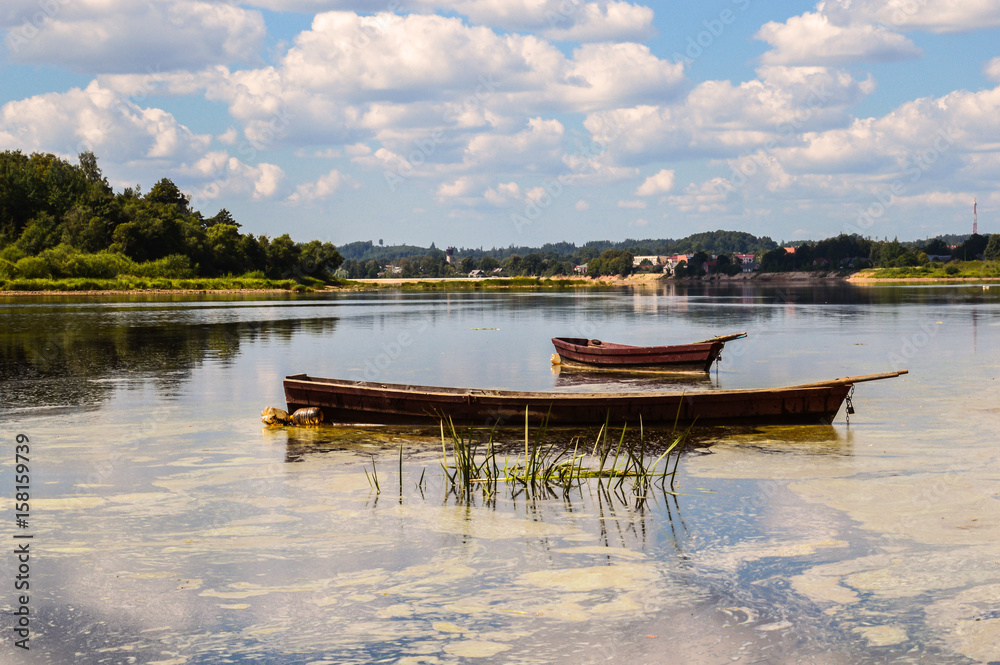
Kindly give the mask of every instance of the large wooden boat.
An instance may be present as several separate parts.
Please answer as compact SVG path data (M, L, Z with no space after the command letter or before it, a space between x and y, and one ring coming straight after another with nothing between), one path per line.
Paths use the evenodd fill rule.
M657 346L635 346L604 342L595 339L558 337L551 340L557 352L551 357L552 364L573 369L593 369L623 371L662 371L673 372L708 371L719 357L726 342L747 336L746 332L712 338L688 344Z
M325 422L352 424L426 424L449 418L456 424L490 427L523 425L526 415L533 424L546 420L551 427L601 424L605 422L653 425L696 422L700 424L753 424L831 423L855 383L893 377L907 373L903 370L778 388L652 392L541 392L456 388L377 383L312 377L305 374L286 376L284 390L289 412L306 407L320 407Z

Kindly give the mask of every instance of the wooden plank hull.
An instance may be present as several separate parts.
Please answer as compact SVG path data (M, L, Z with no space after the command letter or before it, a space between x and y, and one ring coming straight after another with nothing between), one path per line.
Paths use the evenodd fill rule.
M674 422L708 424L755 424L832 423L852 384L790 387L770 389L603 393L536 392L466 389L377 383L318 378L303 374L285 377L284 388L289 413L304 407L320 407L325 422L363 424L436 424L441 417L449 417L457 424L486 427L499 426L523 426L526 408L530 422L539 423L546 418L551 426L602 425L606 419L615 424L670 425Z
M557 352L559 363L571 368L584 367L596 369L622 370L708 371L720 355L725 343L720 339L688 344L661 346L634 346L602 342L581 338L557 338L551 340Z

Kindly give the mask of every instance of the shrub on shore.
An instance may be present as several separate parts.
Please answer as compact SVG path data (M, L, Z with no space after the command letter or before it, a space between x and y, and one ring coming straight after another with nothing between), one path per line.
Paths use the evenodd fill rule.
M293 280L272 280L253 276L184 279L160 277L140 277L128 275L114 278L98 278L76 277L55 279L51 278L0 278L0 291L41 292L132 291L168 290L173 291L257 290L284 290L298 292L308 292L312 289Z

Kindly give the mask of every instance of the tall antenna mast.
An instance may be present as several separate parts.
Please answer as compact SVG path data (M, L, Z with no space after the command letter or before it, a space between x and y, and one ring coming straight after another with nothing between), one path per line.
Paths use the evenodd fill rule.
M978 233L977 214L977 203L974 197L973 220L973 228L972 232L974 236Z

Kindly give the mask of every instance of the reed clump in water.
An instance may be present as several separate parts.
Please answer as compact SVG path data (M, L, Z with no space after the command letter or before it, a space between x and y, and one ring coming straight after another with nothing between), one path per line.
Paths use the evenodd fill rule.
M480 490L485 497L493 496L501 484L510 487L515 495L523 492L530 496L553 495L560 490L564 493L590 479L596 479L623 498L629 493L637 500L642 500L653 485L657 483L662 491L673 493L679 460L692 427L678 434L676 428L671 432L672 442L655 458L648 449L648 442L640 422L638 437L629 434L627 425L623 427L619 436L612 437L607 423L600 428L593 446L581 449L582 439L574 436L569 445L561 445L549 437L546 422L531 433L526 412L523 454L519 453L512 459L509 454L498 454L494 429L484 443L479 442L472 427L462 435L450 420L441 420L442 466L450 489L467 497ZM451 444L451 458L448 453L449 439Z

